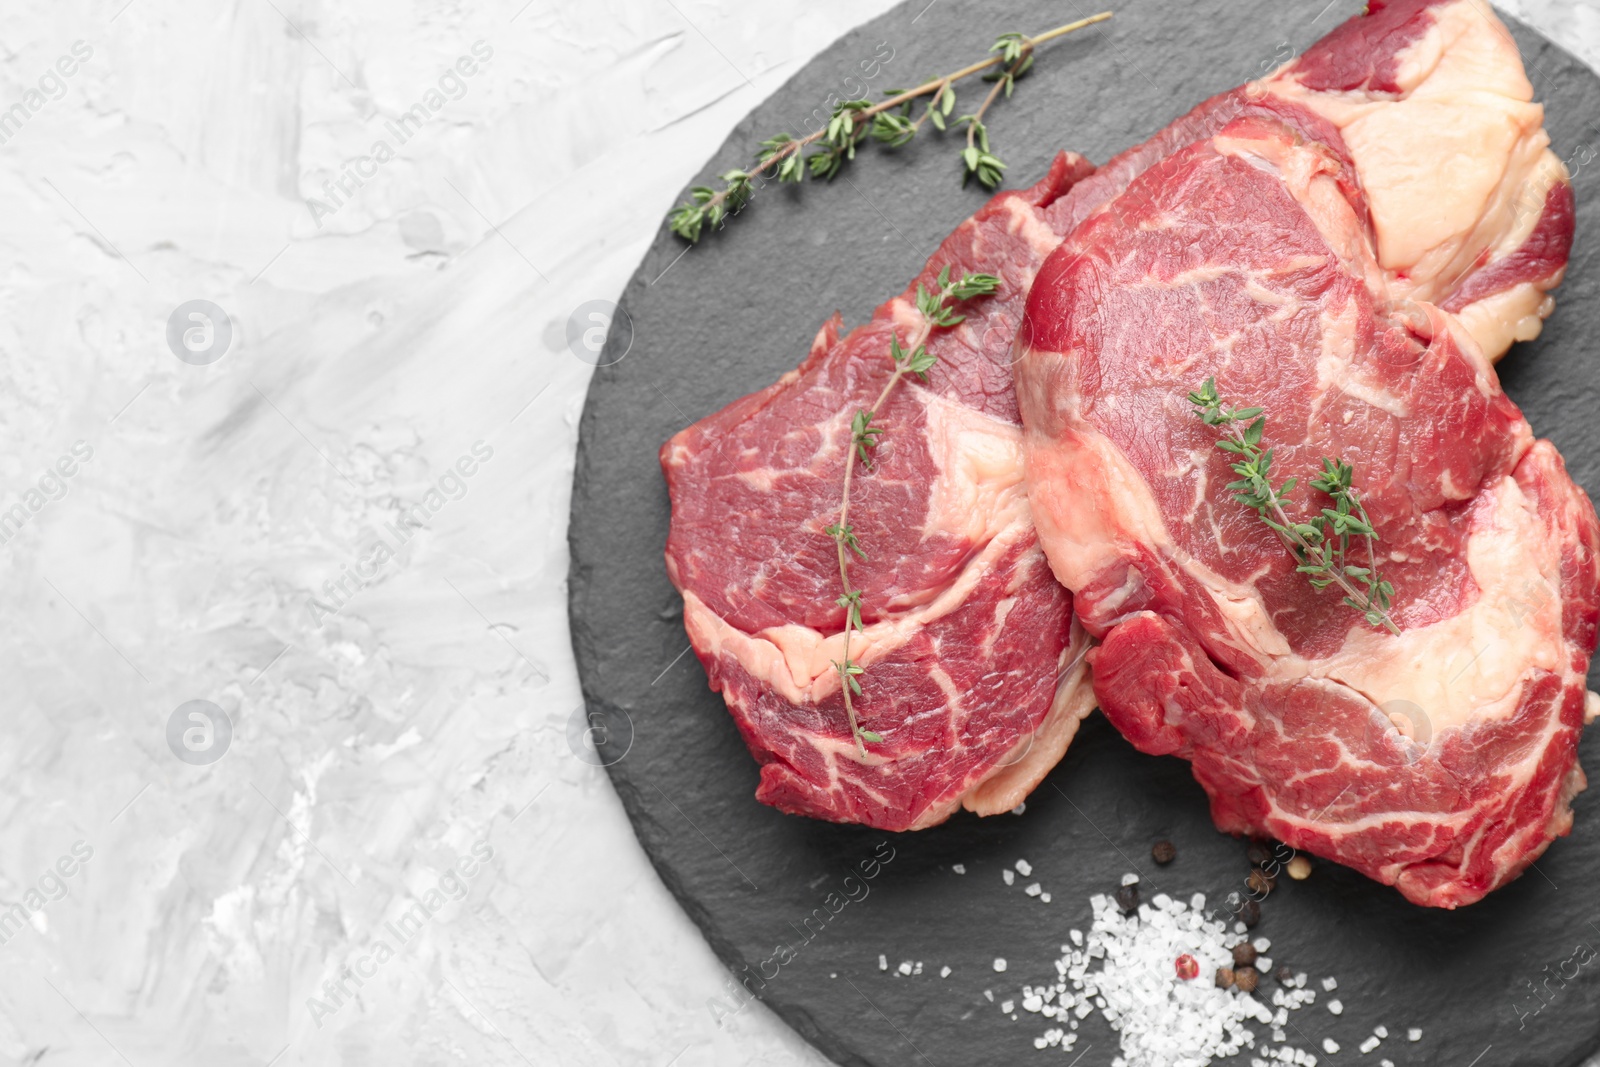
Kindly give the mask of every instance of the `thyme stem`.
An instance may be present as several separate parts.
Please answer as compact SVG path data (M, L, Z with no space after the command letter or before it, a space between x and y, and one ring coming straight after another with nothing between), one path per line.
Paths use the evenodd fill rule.
M976 112L972 116L973 120L969 125L967 137L968 147L971 148L975 147L974 141L980 127L983 116L993 103L1006 84L1003 80L997 80Z
M842 656L842 690L849 723L859 756L865 757L867 753L852 699L855 675L843 673L856 666L850 659L851 632L859 623L859 590L855 590L850 581L850 551L844 536L836 534L835 538L841 582L846 598L854 601L847 607ZM838 529L849 530L850 490L860 449L853 443L847 454L838 522ZM907 364L897 362L895 369L876 399L870 412L881 411L889 397L908 369ZM925 344L932 331L932 324L925 318L910 338L913 351Z
M988 274L967 274L952 283L948 265L939 273L937 288L930 292L919 282L916 301L920 319L903 348L897 334L892 338L889 352L894 369L870 408L856 411L851 423L851 440L847 453L837 522L824 530L835 542L842 594L836 602L845 612L842 656L832 664L840 677L844 704L859 759L867 757L866 742L882 742L879 734L861 728L853 699L861 694L859 678L865 670L851 659L851 634L864 628L861 617L862 591L851 583L851 555L867 559L850 524L851 493L858 461L869 472L868 450L876 448L884 431L872 424L876 413L881 412L896 387L909 372L923 379L937 360L925 347L935 328L955 326L966 318L945 305L951 300L959 301L995 293L1000 279Z

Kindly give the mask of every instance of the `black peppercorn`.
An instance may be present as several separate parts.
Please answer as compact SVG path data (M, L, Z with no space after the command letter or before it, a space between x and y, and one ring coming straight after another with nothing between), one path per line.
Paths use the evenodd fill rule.
M1275 972L1275 977L1280 984L1289 985L1294 982L1295 976L1293 971L1286 965L1281 965Z
M1273 858L1273 854L1267 843L1261 840L1252 840L1247 849L1247 858L1252 865L1261 866Z
M1244 923L1247 928L1254 928L1261 919L1261 910L1258 902L1253 899L1247 899L1241 906L1237 914L1240 921Z
M1254 991L1258 987L1259 973L1252 967L1246 966L1236 969L1234 976L1235 984L1242 992L1249 993Z
M1232 969L1225 967L1221 967L1216 971L1215 982L1216 987L1226 989L1235 982L1235 974Z
M1253 965L1257 958L1257 950L1251 942L1247 941L1233 946L1232 953L1236 965L1243 966Z
M1176 850L1173 844L1167 840L1162 840L1155 843L1151 851L1152 857L1157 864L1165 865L1171 862L1175 858Z
M1139 893L1137 884L1127 884L1119 887L1115 894L1115 899L1118 906L1124 913L1134 912L1139 907Z

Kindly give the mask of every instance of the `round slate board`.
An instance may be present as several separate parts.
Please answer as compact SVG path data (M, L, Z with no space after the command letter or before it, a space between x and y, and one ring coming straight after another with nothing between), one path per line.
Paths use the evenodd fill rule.
M1138 754L1096 715L1020 816L956 817L934 830L896 835L783 815L752 800L758 771L686 643L679 600L661 563L670 507L655 455L669 435L791 370L835 307L853 324L912 277L943 236L984 201L982 191L960 187L953 138L926 137L895 154L869 147L834 184L761 190L744 216L691 251L663 230L623 296L631 331L614 327L583 413L571 522L570 622L588 710L573 710L575 738L589 717L608 739L598 748L649 859L720 957L768 1006L839 1064L958 1066L1062 1057L1032 1048L1046 1021L1024 1013L1013 1023L996 1004L1048 977L1070 926L1087 927L1089 895L1113 889L1125 871L1141 872L1147 889L1219 897L1242 886L1244 843L1217 833L1184 762ZM1321 862L1308 882L1286 883L1266 901L1258 935L1272 938L1274 960L1339 979L1340 1017L1317 1005L1296 1013L1290 1039L1330 1061L1571 1066L1600 1046L1600 960L1578 946L1600 947L1600 811L1588 793L1577 800L1577 827L1519 881L1458 913L1422 909L1355 873ZM995 108L990 130L1014 187L1035 180L1059 147L1102 160L1148 136L1200 100L1272 68L1358 10L1360 1L1125 0L1113 21L1049 45L1015 97ZM1002 30L1038 31L1092 12L1074 0L914 0L835 42L739 125L702 178L743 163L762 136L813 128L833 100L872 94L966 64ZM1581 485L1600 492L1600 262L1600 162L1578 167L1579 241L1555 316L1538 342L1515 349L1502 364L1503 381L1538 431L1557 442ZM1578 163L1600 139L1600 78L1531 30L1513 27L1559 154ZM1111 1063L1118 1039L1097 1016L1080 1025L1084 1067ZM740 1026L733 983L707 1005L704 1026ZM847 875L864 863L876 875L835 915ZM1177 861L1156 869L1148 849L1161 837L1177 843ZM1379 1023L1392 1035L1368 1061L1355 1047ZM1025 857L1033 874L1007 887L1000 873ZM1591 777L1600 769L1600 746L1592 735L1582 750ZM1022 891L1035 880L1053 897L1048 905ZM921 961L920 975L897 977L900 960ZM1324 1036L1344 1047L1337 1058L1321 1056ZM1404 1040L1407 1026L1424 1028L1420 1044Z

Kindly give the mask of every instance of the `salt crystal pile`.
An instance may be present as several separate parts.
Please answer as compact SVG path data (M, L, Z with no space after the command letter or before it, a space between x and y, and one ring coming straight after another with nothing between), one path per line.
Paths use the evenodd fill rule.
M1127 915L1106 895L1095 895L1090 901L1094 919L1087 936L1075 928L1056 963L1057 979L1053 984L1022 988L1021 1008L1054 1023L1033 1041L1036 1048L1071 1051L1078 1041L1078 1022L1097 1010L1120 1035L1121 1055L1113 1060L1113 1067L1199 1067L1250 1048L1253 1064L1284 1063L1316 1067L1317 1056L1281 1043L1270 1050L1246 1024L1283 1027L1289 1013L1315 997L1309 991L1275 992L1276 1012L1248 993L1217 987L1212 979L1219 968L1233 966L1232 948L1246 940L1242 931L1232 933L1224 921L1206 918L1204 897L1198 894L1187 903L1160 894ZM1198 963L1198 977L1187 981L1179 976L1175 961L1186 954Z

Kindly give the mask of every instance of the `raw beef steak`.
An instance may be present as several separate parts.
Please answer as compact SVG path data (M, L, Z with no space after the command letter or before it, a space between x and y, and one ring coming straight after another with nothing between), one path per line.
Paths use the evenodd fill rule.
M1491 361L1513 340L1536 334L1564 267L1572 230L1571 197L1509 35L1476 0L1372 2L1368 10L1268 79L1203 105L1159 145L1160 157L1117 193L1095 197L1087 217L1039 271L1018 337L1017 391L1025 425L1030 498L1048 558L1098 645L1088 656L1106 716L1142 751L1189 758L1221 830L1268 836L1359 869L1426 906L1469 904L1516 875L1571 826L1570 798L1585 785L1574 753L1586 716L1585 672L1596 641L1600 528L1590 502L1500 389ZM1378 564L1395 589L1393 635L1309 584L1285 545L1225 488L1236 477L1186 397L1211 376L1226 401L1265 408L1276 483L1297 474L1289 510L1311 518L1329 501L1308 485L1323 456L1345 457L1378 534Z
M1033 274L1066 231L1050 222L1048 208L1093 168L1079 157L1061 155L1046 178L1028 191L1001 193L946 239L911 286L844 337L838 315L825 324L802 364L770 386L683 430L660 450L673 505L666 557L670 577L683 595L686 629L714 689L720 691L762 772L756 798L787 812L893 830L919 829L942 821L961 805L984 816L1014 808L1060 758L1093 701L1082 656L1088 640L1072 623L1071 598L1050 573L1034 531L1024 488L1020 425L1011 379L1011 344ZM874 422L887 431L868 471L857 467L850 518L868 559L854 563L851 581L864 591L863 631L851 637L851 658L867 669L855 705L862 727L883 737L859 759L832 661L841 659L844 617L835 544L824 529L837 522L852 416L872 404L892 371L891 338L905 342L918 322L916 282L930 286L944 267L999 276L998 294L959 305L965 322L933 333L928 350L939 358L924 384L904 379Z

